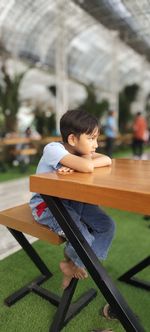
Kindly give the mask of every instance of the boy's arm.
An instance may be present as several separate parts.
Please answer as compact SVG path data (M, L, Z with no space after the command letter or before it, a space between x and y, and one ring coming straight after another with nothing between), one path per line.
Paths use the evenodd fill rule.
M94 166L92 160L93 159L87 159L83 157L78 156L71 154L67 154L67 155L63 157L60 161L61 165L76 171L88 173L91 172L93 172L94 168Z
M110 157L109 156L97 153L93 153L92 158L93 163L94 167L94 168L99 167L111 165L112 161Z
M60 162L62 165L70 168L77 171L82 172L88 173L89 172L93 172L93 171L95 167L99 167L111 165L111 159L107 156L96 153L95 152L92 156L88 155L84 156L78 156L71 154L69 154L64 157L60 160Z

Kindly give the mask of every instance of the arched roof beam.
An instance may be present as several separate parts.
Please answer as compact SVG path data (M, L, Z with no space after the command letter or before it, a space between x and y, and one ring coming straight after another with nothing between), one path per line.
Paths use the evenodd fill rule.
M137 28L134 24L132 19L132 15L121 15L121 4L123 7L123 3L119 0L120 1L98 0L88 0L84 1L78 0L74 0L74 2L80 6L86 11L100 22L109 29L118 30L120 33L120 38L137 52L143 55L144 54L147 58L149 62L150 60L150 47L148 43L138 34Z

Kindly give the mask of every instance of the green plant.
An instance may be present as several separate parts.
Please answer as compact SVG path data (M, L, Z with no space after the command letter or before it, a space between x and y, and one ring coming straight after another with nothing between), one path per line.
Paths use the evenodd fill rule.
M125 133L127 128L128 123L132 116L130 109L131 108L131 104L135 99L139 90L139 86L136 84L132 84L134 85L126 86L119 94L119 129L121 133Z
M82 108L91 113L95 115L98 119L101 118L101 117L106 110L107 108L108 110L109 105L108 101L104 99L100 102L98 102L96 97L95 90L94 86L92 85L88 85L90 86L86 86L87 96L86 100L80 106L80 108Z
M20 104L19 96L19 92L18 91L21 80L23 77L24 73L19 74L12 78L7 72L5 64L3 64L1 68L2 74L2 81L0 85L0 113L3 115L4 119L4 126L5 132L11 132L16 131L17 127L17 114Z
M55 113L51 113L50 116L47 117L44 111L41 110L37 108L36 109L34 113L35 114L34 123L37 131L43 136L53 135L55 133L56 129L56 118Z

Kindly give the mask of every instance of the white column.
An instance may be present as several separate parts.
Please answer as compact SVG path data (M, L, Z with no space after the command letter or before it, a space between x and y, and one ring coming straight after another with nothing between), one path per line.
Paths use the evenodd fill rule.
M7 3L7 5L5 5L5 9L3 9L3 13L1 13L0 18L0 23L2 27L3 21L4 23L6 16L7 18L8 13L11 9L15 3L15 0L9 0Z
M119 70L118 65L119 67L118 60L118 56L117 58L118 50L118 33L117 31L113 31L111 32L112 40L112 67L110 77L110 86L111 94L110 105L110 109L114 110L116 115L116 127L118 131L118 127L119 109Z
M60 123L60 119L63 113L67 110L68 106L67 85L67 68L66 43L66 32L67 32L65 28L65 12L68 0L57 0L57 36L55 53L56 75L56 130L57 134L60 134L59 123Z

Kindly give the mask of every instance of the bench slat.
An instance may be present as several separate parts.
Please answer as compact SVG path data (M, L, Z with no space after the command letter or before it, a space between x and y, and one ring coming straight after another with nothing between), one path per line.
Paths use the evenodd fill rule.
M28 204L23 204L6 210L0 211L0 224L13 229L23 232L53 244L58 245L62 244L65 240L52 231L46 226L41 225L37 223L34 219L32 215L31 210Z
M26 155L24 156L28 155L26 156L35 155L36 155L38 151L36 150L38 149L32 148L27 148L29 149L26 148L24 149L18 149L20 150L15 149L13 150L13 154L16 155Z

